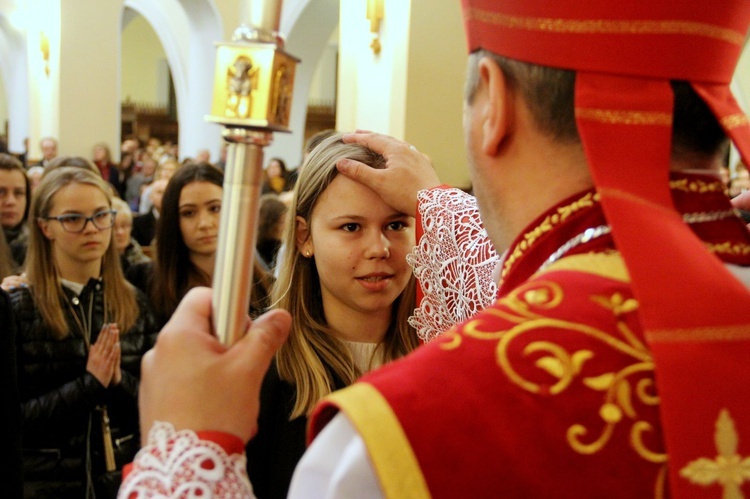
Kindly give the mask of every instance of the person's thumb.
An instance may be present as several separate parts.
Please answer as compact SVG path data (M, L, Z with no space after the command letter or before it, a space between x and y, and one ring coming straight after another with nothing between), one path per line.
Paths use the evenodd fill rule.
M358 161L349 159L341 159L336 164L338 171L345 176L353 180L363 184L369 187L374 187L377 181L377 176L378 170L368 166Z
M266 372L274 355L287 338L291 324L291 316L286 310L273 310L256 319L244 337L229 350L236 360L241 363L247 368L262 375Z

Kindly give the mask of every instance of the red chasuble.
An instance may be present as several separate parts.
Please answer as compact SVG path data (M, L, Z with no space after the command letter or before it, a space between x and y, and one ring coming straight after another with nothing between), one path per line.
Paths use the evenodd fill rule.
M685 435L697 453L678 463L668 461L657 382L659 371L645 336L626 267L613 244L595 192L589 191L567 200L541 216L514 244L505 259L499 299L490 307L404 359L367 376L362 381L326 399L311 419L311 436L315 435L338 410L343 411L363 438L386 497L670 497L669 472L679 477L681 494L693 497L741 497L738 493L750 494L750 407L747 400L735 400L726 406L696 412L688 400L679 410L684 418L692 418L694 412L713 413L711 420L693 421L694 434ZM673 177L670 185L675 205L706 247L726 263L750 266L750 235L741 220L735 216L719 182L707 177ZM736 369L749 361L735 342L720 355L727 373L746 372L743 379L727 377L725 390L730 393L734 384L750 383L750 369ZM700 362L717 364L714 357L684 366L686 386L681 389L701 401ZM695 343L689 338L676 339L672 347L689 354Z

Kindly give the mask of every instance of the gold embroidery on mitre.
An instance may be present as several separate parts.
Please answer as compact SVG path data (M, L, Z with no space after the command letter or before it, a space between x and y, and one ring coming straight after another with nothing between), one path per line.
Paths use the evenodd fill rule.
M668 113L640 111L632 111L612 110L589 108L577 108L575 110L575 116L578 118L609 124L622 125L646 125L671 126L672 122L672 115Z
M536 227L524 234L523 239L514 247L509 252L503 264L501 276L505 278L517 260L523 256L539 239L543 235L551 231L559 224L570 216L585 208L592 206L600 200L598 193L589 192L582 197L567 205L558 208L555 213L549 215L543 220Z
M665 329L653 329L646 332L646 336L650 344L661 343L712 342L745 342L750 341L750 324L735 324L737 325L719 326L712 326L693 328Z
M738 454L739 437L733 420L728 410L725 408L720 411L715 427L714 440L718 454L715 459L699 458L689 463L679 471L681 476L696 485L709 486L718 483L723 489L723 499L740 499L744 497L741 491L742 484L746 481L750 481L750 457L743 457Z
M507 28L560 33L592 34L677 35L694 35L717 39L736 45L743 45L745 38L744 34L731 29L707 23L678 20L621 20L599 19L571 19L530 17L509 15L475 8L466 9L466 17L487 23L502 26Z
M725 129L731 129L750 124L750 122L745 114L740 113L723 117L720 121L722 125Z

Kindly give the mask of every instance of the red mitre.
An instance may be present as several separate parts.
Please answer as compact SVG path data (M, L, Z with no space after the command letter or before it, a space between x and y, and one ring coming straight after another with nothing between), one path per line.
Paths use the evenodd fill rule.
M750 24L750 3L746 0L621 0L613 3L599 0L462 0L469 51L484 49L509 58L540 65L576 71L575 108L578 131L614 238L630 273L644 328L654 355L669 457L672 492L682 496L694 494L679 471L699 455L696 433L712 432L720 410L727 409L738 420L750 418L750 393L747 364L750 353L750 292L692 233L672 205L668 181L674 99L669 80L687 80L713 112L748 164L750 159L750 124L731 94L729 85ZM738 363L726 360L744 352L745 360Z

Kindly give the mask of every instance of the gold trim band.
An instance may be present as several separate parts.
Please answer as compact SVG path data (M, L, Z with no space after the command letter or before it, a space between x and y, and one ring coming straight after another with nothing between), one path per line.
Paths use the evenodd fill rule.
M727 189L720 180L710 181L684 179L670 180L669 186L671 190L677 190L690 193L698 193L702 194L707 193L722 193Z
M590 253L586 254L573 255L562 258L545 269L537 273L536 277L555 271L574 271L598 276L623 282L630 282L630 277L622 257L619 253Z
M523 256L529 249L534 246L538 239L550 231L557 225L572 215L599 202L599 195L596 193L588 192L583 196L570 204L557 209L556 212L548 216L536 227L530 231L524 234L523 239L511 249L503 264L503 268L501 274L502 279L506 277L517 260Z
M391 407L381 393L374 387L367 383L360 382L335 392L327 397L344 412L364 441L385 497L407 497L417 499L429 499L431 495L415 454L404 431Z
M710 252L723 255L740 256L744 256L750 254L750 245L731 241L726 241L719 243L704 243Z
M740 46L744 44L745 37L742 33L715 25L706 23L678 20L626 20L592 19L585 20L515 16L475 8L471 8L466 11L467 18L508 28L557 33L596 34L669 35L693 35L716 39Z
M636 111L629 111L611 110L587 108L576 108L575 113L576 117L587 120L596 121L608 124L625 125L647 125L668 126L672 126L672 115L668 113Z
M740 113L723 117L721 121L722 126L726 129L731 129L743 126L750 124L750 121L745 114Z
M650 343L704 342L710 341L727 342L735 342L750 341L750 325L744 323L743 325L716 327L692 328L669 330L656 330L646 331L645 335Z

